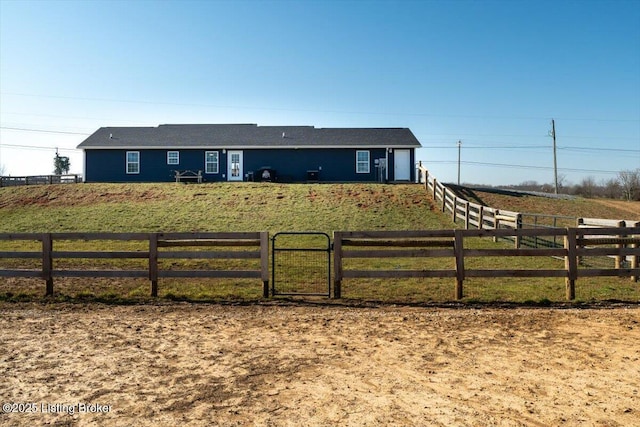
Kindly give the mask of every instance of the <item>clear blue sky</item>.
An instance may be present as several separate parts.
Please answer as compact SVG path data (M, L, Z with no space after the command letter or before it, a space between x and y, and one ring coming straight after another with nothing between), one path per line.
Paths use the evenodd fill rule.
M317 127L409 127L423 145L417 154L440 180L454 182L457 178L457 140L462 140L462 181L483 184L515 184L524 181L553 182L551 120L556 119L559 173L573 184L590 175L598 181L614 178L617 171L640 168L640 1L318 1L234 2L214 1L0 1L0 164L11 175L51 173L55 146L71 158L71 172L82 172L82 155L75 147L100 126L153 126L166 123L256 123L260 125L313 125Z

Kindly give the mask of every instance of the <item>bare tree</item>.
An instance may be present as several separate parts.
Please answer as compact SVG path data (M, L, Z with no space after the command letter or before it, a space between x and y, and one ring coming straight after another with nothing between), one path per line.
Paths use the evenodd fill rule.
M628 200L640 200L640 168L635 170L630 170L622 171L618 173L618 180L622 188L623 193L624 197Z
M596 192L597 185L594 178L591 176L583 178L581 182L576 186L575 193L584 197L589 198L593 197Z
M521 190L532 191L540 191L540 185L537 181L533 180L526 180L528 181L524 181L514 187Z
M602 182L601 186L602 188L602 194L607 198L614 199L618 199L622 196L622 191L620 183L615 177L610 179Z

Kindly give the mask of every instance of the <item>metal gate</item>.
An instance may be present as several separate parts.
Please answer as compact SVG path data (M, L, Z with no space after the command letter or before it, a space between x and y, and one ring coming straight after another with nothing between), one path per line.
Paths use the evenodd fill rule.
M331 246L329 234L318 232L281 232L275 234L272 239L272 295L303 295L330 296L331 256Z

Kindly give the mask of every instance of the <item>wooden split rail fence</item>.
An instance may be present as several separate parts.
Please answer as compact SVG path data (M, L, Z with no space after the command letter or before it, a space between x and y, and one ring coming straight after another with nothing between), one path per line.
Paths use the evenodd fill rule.
M638 260L640 256L640 227L622 229L618 228L581 229L577 228L536 229L446 230L402 231L334 232L334 296L340 299L343 279L360 278L455 278L455 299L463 298L463 283L466 278L533 277L565 277L567 299L574 299L576 281L581 277L615 276L630 277L636 283L640 274ZM565 261L563 269L470 269L465 266L465 260L470 257L518 257L561 256ZM381 259L386 258L417 258L453 258L452 268L411 270L349 269L344 266L346 259L361 258ZM482 237L512 237L541 236L562 236L564 243L564 248L517 248L511 249L499 248L483 249L465 248L464 239ZM589 256L632 257L631 268L614 268L592 269L579 268L578 257ZM622 231L626 237L618 237ZM617 245L612 248L605 245Z
M443 213L449 212L453 222L463 220L466 230L474 227L478 229L497 229L502 227L513 228L522 228L522 214L518 212L494 208L474 203L458 196L435 178L430 176L427 169L419 165L420 181L424 186L426 191L432 195L434 201L440 202L440 207Z
M556 277L566 279L566 299L574 299L576 282L579 278L605 276L630 277L637 282L640 275L640 227L626 228L480 229L404 231L334 232L333 251L334 272L333 293L334 298L341 298L343 280L355 278L455 278L455 299L463 298L463 282L468 278L535 277ZM160 278L253 278L262 280L264 298L269 297L269 237L267 232L229 233L32 233L16 234L0 233L0 259L26 259L41 260L41 268L0 268L0 277L31 277L43 279L46 283L46 295L52 295L54 291L54 279L60 277L108 277L147 278L151 283L151 296L158 296L158 282ZM564 258L564 268L552 269L479 269L466 267L467 258L498 257L524 257L551 256ZM468 239L484 237L495 238L513 237L517 239L532 236L553 236L563 239L563 248L482 248L464 247ZM68 260L147 260L147 268L129 269L106 269L78 268L78 261L67 268L59 261ZM419 268L386 270L371 268L350 268L346 259L367 259L374 260L397 258L415 258L411 264ZM99 241L147 241L148 249L119 251L113 250L78 250L80 240L90 242L94 248ZM612 256L631 260L630 266L624 266L620 263L614 268L586 268L580 265L579 259L586 256L595 257ZM183 269L163 268L162 260L207 260L206 264L189 270ZM7 241L29 241L41 243L41 251L8 250ZM247 269L229 269L228 265L218 261L229 260L259 260L259 268ZM434 269L422 266L431 258L450 258L450 267ZM70 246L75 250L61 250Z
M0 233L0 242L17 240L42 242L42 251L0 251L0 258L27 259L42 259L41 269L0 269L0 277L37 277L46 281L46 295L54 295L54 277L75 277L148 278L151 283L151 296L158 296L158 279L163 278L248 278L262 279L263 284L263 295L268 298L268 287L269 273L268 269L269 243L267 232L229 232L225 233L45 233L41 234L27 233L14 234ZM124 260L139 259L148 260L147 269L67 269L54 267L54 261L63 259L120 259ZM54 249L54 242L102 241L113 241L148 241L148 250L122 251L96 250L86 251L63 251ZM207 269L161 269L159 261L164 259L183 260L206 259L211 261ZM222 269L214 261L229 259L260 259L260 269L238 270ZM181 250L164 250L160 248L185 248ZM251 250L239 250L247 247L258 248ZM212 250L221 247L226 250Z
M504 209L499 209L474 203L458 196L446 186L441 183L434 177L430 175L428 170L420 162L418 166L419 179L425 189L439 205L443 213L449 213L453 222L463 222L465 229L496 229L549 228L564 228L568 226L587 227L640 227L640 221L634 220L616 220L589 218L578 218L566 216L516 212ZM561 242L557 243L555 239L539 239L537 235L532 239L527 239L527 243L532 242L534 247L561 247ZM517 249L525 243L523 238L516 236L513 240Z

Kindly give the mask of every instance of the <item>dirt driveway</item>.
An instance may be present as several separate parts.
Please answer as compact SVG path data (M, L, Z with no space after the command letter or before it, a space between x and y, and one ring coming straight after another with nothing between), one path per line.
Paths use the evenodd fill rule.
M239 305L179 304L139 306L0 304L0 397L3 404L0 425L21 426L47 425L60 426L207 426L211 425L320 426L440 425L445 426L625 426L640 425L640 310L637 306L596 309L513 308L355 307L275 303L263 305Z

